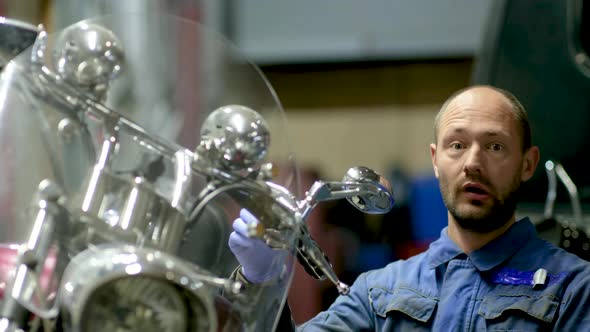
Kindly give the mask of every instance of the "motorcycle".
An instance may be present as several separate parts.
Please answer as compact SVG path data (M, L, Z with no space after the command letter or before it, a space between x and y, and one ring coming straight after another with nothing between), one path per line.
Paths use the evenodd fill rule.
M285 115L276 94L261 72L225 39L195 22L164 13L117 13L85 20L51 32L5 21L0 32L9 31L18 43L0 45L11 60L5 64L0 80L0 240L0 331L269 331L275 328L290 285L296 259L315 277L332 281L341 294L347 294L348 286L340 282L323 252L310 237L305 221L315 206L323 201L345 199L365 213L385 213L394 205L390 183L368 167L351 167L341 181L318 181L299 199L297 166L288 144ZM269 265L281 271L273 280L258 284L244 283L233 276L238 264L228 245L232 222L243 207L253 213L259 221L248 225L248 235L289 254L277 256Z

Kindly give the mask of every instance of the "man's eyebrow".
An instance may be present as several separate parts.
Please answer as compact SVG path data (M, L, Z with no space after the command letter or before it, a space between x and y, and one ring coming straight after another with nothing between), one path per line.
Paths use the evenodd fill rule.
M460 134L468 131L463 127L451 127L449 131L449 132L453 134L457 133Z
M483 136L495 137L502 136L506 136L502 131L496 130L489 130L482 133ZM451 134L462 134L468 132L467 128L463 127L451 127L448 132Z

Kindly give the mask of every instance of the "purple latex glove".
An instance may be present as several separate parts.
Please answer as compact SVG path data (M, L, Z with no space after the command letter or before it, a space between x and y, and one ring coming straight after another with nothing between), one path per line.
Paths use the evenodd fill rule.
M239 262L242 266L242 273L247 280L253 283L261 283L278 277L282 270L283 260L285 254L285 250L280 250L272 249L260 239L248 237L247 232L247 224L258 221L247 209L240 210L240 217L233 222L233 227L234 231L230 235L228 244L231 250Z

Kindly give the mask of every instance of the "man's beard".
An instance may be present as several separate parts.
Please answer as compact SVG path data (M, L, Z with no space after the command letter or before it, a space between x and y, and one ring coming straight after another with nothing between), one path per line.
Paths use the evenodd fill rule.
M470 212L463 212L458 210L456 202L457 196L454 203L452 199L448 187L444 188L442 182L440 187L444 202L449 212L454 218L461 228L478 233L488 233L501 228L510 221L515 211L519 196L520 179L516 178L511 185L507 193L501 198L492 196L493 202L484 213L479 213L475 214ZM475 205L477 202L470 202Z

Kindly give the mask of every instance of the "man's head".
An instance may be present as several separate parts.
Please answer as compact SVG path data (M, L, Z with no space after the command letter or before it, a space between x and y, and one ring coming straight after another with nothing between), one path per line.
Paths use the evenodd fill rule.
M439 180L441 192L451 218L462 228L481 233L490 232L500 228L513 219L516 206L518 189L523 181L527 181L533 175L539 160L539 149L531 144L531 136L528 118L522 106L513 95L503 90L488 86L475 86L460 91L454 94L446 101L435 119L435 143L431 145L431 156L435 174Z

